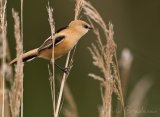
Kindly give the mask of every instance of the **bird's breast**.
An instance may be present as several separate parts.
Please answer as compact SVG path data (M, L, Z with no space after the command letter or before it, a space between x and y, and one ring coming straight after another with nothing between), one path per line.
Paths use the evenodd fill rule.
M74 37L70 38L66 37L67 38L63 40L65 41L63 41L59 44L54 47L54 54L55 58L54 56L55 59L59 58L69 52L76 44L78 40L79 39L75 39L78 37L72 38Z

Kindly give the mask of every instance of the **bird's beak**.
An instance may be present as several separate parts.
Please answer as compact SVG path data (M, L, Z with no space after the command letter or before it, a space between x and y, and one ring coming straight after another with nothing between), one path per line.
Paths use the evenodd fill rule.
M90 30L94 28L93 27L89 27Z

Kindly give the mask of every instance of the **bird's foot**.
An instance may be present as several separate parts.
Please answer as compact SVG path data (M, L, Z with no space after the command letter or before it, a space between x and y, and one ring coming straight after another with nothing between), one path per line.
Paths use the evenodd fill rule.
M61 70L67 74L69 74L71 68L69 67L65 67L67 68L64 68Z

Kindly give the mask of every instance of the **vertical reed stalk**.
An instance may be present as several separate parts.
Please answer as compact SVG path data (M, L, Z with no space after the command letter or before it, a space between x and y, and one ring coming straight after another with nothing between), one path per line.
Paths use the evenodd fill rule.
M21 39L23 45L23 0L21 0L21 29L20 27L21 31ZM23 80L22 82L22 94L21 107L21 117L23 117Z
M61 83L60 90L59 94L56 108L55 117L58 117L59 113L60 106L63 92L65 84L65 82L69 74L68 74L64 72ZM67 68L69 64L70 56L70 51L67 56L66 63L65 64L65 68Z
M52 66L52 74L50 74L50 82L51 92L52 100L53 106L52 104L53 108L53 116L55 117L55 104L56 106L55 95L56 95L55 92L55 78L54 74L55 76L54 65L54 48L53 46L52 53L52 60L51 58ZM53 9L49 6L49 2L48 5L47 9L49 18L48 19L50 26L51 33L51 37L53 42L52 42L54 46L55 40L53 35L55 34L55 23L53 17Z
M66 73L64 72L61 83L59 94L57 103L55 117L58 117L59 112L60 108L61 100L62 100L62 96L66 80L68 78L69 74L70 71L73 63L73 57L74 56L70 57L71 55L71 51L69 51L69 52L66 59L65 68L66 68L70 69L68 71L68 73ZM83 2L83 0L76 0L75 11L75 16L74 20L77 20L78 19L82 8ZM76 47L74 49L73 55L74 55Z
M5 102L5 74L6 68L5 70L6 60L6 52L7 54L6 48L7 50L6 45L6 37L7 33L6 29L7 31L6 27L7 29L6 14L6 8L7 0L1 0L0 3L1 1L0 5L1 4L0 12L1 24L0 22L1 33L2 47L2 92L3 90L2 97L2 115L0 116L4 117L5 115L4 116L5 110L4 110L5 108L5 104L4 106Z

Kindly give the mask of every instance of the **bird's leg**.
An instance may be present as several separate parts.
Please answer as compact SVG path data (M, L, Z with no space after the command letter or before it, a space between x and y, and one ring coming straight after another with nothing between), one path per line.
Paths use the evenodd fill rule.
M69 73L70 69L70 67L63 68L57 64L55 63L54 63L57 67L58 68L62 71L66 73L67 75Z

